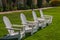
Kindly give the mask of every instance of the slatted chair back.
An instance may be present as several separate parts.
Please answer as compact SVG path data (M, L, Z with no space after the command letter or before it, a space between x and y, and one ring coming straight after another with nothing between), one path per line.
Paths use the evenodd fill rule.
M3 16L3 20L5 25L6 25L6 28L12 28L12 24L11 24L9 19L5 16ZM14 30L10 30L8 29L9 34L15 33L14 32Z
M26 29L27 28L30 26L28 26L26 18L24 14L22 12L20 15L23 26L24 24Z

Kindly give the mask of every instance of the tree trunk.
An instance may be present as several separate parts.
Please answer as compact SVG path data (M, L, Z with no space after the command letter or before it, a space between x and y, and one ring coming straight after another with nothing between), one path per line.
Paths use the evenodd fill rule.
M0 0L0 7L2 7L2 0Z
M7 0L2 0L3 10L4 11L8 10L6 8L7 4Z

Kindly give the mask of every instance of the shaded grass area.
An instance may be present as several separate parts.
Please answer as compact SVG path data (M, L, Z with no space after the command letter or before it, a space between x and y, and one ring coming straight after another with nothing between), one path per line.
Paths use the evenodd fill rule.
M42 30L40 30L31 36L30 36L24 39L27 40L60 40L60 7L56 7L58 8L47 9L43 10L44 14L48 15L52 15L53 16L53 20L52 24L48 26ZM3 16L7 16L10 20L12 24L21 24L20 15L20 12L17 12L19 13L15 12L17 13L8 14L4 14L0 15L0 37L1 37L7 34L8 33L6 28L5 27L4 23L3 22ZM27 18L27 20L33 20L32 13L31 11L24 11L26 12L21 12L22 13L24 13ZM36 13L38 17L40 16L39 11L37 9Z

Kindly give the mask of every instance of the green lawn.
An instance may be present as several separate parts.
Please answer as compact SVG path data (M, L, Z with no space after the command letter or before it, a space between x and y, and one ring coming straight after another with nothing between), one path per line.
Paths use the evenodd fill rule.
M56 8L47 9L43 10L44 12L44 14L52 15L53 16L53 20L52 24L51 24L45 28L41 30L40 30L31 36L30 36L24 39L27 40L60 40L60 7L56 7ZM10 20L12 24L21 24L20 15L19 17L20 13L14 13L12 14L4 14L0 15L0 37L2 37L4 35L8 33L6 28L5 27L4 23L3 22L3 18L2 20L3 16L7 16ZM32 14L31 11L24 11L26 12L22 12L25 14L27 18L27 20L33 20ZM38 9L36 12L38 17L40 16Z

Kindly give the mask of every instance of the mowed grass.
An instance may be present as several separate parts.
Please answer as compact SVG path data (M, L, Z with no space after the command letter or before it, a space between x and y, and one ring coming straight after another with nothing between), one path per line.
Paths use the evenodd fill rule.
M56 7L56 8L47 9L43 10L44 14L48 15L52 15L53 16L53 20L52 25L51 23L48 27L47 25L46 28L45 28L41 30L40 30L31 36L30 36L24 39L27 40L60 40L60 7ZM8 32L6 28L5 27L3 20L3 16L7 16L10 20L12 24L21 24L20 13L24 13L27 18L27 20L33 20L32 13L31 11L26 11L24 12L17 12L19 13L15 12L17 13L7 14L0 14L0 37L2 37L7 34L8 34ZM36 9L36 13L39 18L40 15L38 9L37 11Z

